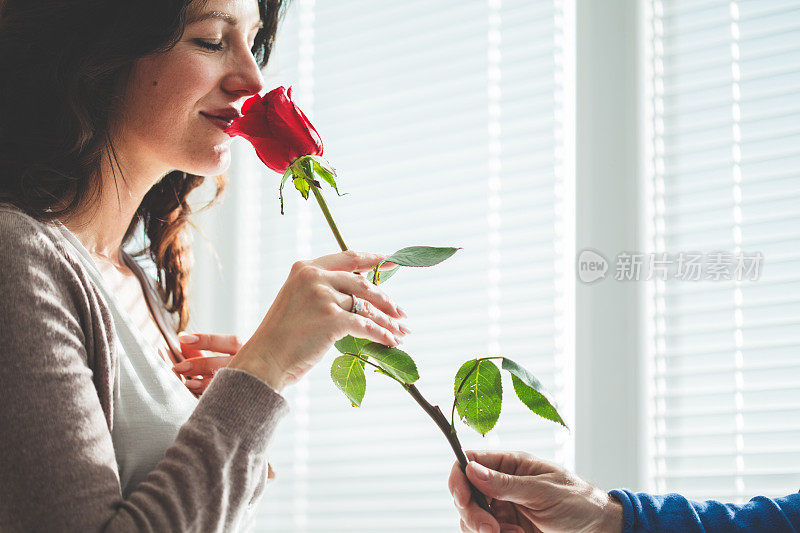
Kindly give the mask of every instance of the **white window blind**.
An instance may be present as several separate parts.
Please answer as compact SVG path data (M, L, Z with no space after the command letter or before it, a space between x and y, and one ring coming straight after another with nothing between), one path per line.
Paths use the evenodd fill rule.
M268 88L293 85L293 97L309 115L325 141L325 155L337 169L343 198L324 188L330 208L350 249L388 253L409 245L463 246L453 258L432 269L404 269L382 287L408 312L411 334L402 347L417 360L421 376L418 386L427 399L449 413L455 372L464 361L484 355L505 355L525 365L548 386L571 423L570 364L571 270L564 264L564 251L572 248L565 218L574 209L564 163L564 14L561 0L459 0L390 2L301 0L293 2L278 36L276 50L265 73ZM446 486L454 455L437 427L402 388L378 373L369 375L363 407L353 408L328 377L333 352L287 393L293 411L280 427L269 457L278 474L262 500L253 529L259 531L459 531L458 519ZM290 185L286 189L286 216L280 217L277 191L280 177L262 166L244 140L235 139L231 183L238 210L237 331L244 339L251 335L284 282L293 261L339 251L315 203L303 201ZM526 411L504 375L504 405L498 425L485 439L459 423L459 435L465 448L521 449L571 466L572 448L569 432Z
M660 493L679 492L691 498L743 502L756 495L779 496L800 490L800 0L656 0L651 3L650 103L653 251L670 253L698 252L706 255L715 252L762 254L761 275L757 281L682 281L673 279L653 282L650 463L653 489Z

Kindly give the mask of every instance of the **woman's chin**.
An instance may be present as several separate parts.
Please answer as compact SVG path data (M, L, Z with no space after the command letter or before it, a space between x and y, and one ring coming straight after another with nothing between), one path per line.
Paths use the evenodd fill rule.
M214 176L224 173L230 166L231 160L230 143L223 144L214 146L212 151L201 157L194 158L193 163L183 170L188 173L203 176Z

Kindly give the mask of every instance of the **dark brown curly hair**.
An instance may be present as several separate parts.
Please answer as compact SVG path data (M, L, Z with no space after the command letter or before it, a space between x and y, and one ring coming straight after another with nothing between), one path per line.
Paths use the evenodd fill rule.
M170 50L183 37L189 5L196 1L205 6L205 0L0 0L0 199L14 205L41 222L68 218L92 204L100 193L100 173L102 153L117 159L110 136L110 120L118 110L120 89L126 85L134 61L147 55ZM160 295L169 313L178 313L178 331L185 329L189 321L188 285L194 258L188 245L189 218L193 213L186 200L189 193L204 182L204 177L175 170L167 174L147 192L123 238L123 246L130 241L141 220L148 244L132 256L148 255L155 262ZM260 68L266 67L286 2L279 0L257 0L263 27L257 34L252 51ZM217 193L199 212L216 203L226 186L226 175L215 176Z

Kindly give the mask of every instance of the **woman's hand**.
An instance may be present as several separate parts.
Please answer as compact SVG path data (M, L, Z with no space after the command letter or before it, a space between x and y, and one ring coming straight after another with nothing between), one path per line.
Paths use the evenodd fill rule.
M461 529L465 532L495 533L572 532L622 532L623 516L621 504L605 492L593 486L571 473L554 464L539 460L524 452L467 451L468 463L465 476L458 463L454 464L449 480L449 487L461 517ZM467 478L489 499L494 516L479 507L472 498Z
M200 350L206 350L230 355L234 355L241 349L242 345L236 335L220 334L189 334L182 332L178 337L181 346L181 350L186 359L205 356ZM178 375L182 375L187 378L185 384L197 397L205 391L219 367L221 357L207 357L201 361L183 361L172 368Z
M299 261L295 263L271 307L253 335L233 358L229 367L243 369L259 377L279 392L286 386L297 381L316 364L335 342L348 334L390 346L396 346L408 330L398 322L405 314L379 289L363 277L354 273L371 270L386 257L378 254L346 251L306 261ZM358 314L351 312L352 294L364 301L364 309ZM384 263L382 270L394 267L394 263Z

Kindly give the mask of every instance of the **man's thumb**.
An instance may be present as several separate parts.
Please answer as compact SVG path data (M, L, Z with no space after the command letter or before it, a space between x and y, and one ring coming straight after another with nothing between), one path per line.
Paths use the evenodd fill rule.
M470 461L467 465L466 472L468 478L473 484L478 489L488 497L507 501L518 502L529 499L530 495L526 494L528 485L522 477L507 474L490 469L474 461Z

